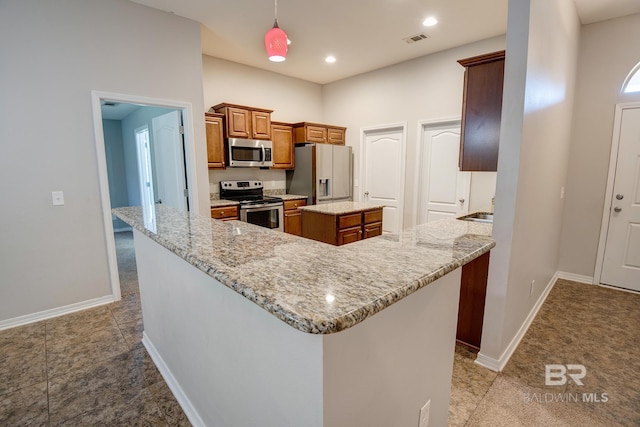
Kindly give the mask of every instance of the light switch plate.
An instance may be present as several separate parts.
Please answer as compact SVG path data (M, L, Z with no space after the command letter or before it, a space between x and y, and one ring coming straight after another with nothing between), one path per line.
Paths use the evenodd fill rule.
M60 206L64 205L64 196L63 191L53 191L52 194L52 204L55 206Z

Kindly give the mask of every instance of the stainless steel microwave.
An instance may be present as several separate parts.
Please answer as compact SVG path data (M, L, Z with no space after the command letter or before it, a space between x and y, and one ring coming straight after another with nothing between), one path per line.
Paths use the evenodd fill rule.
M260 140L228 138L229 167L270 167L273 165L272 154L272 141L266 140Z

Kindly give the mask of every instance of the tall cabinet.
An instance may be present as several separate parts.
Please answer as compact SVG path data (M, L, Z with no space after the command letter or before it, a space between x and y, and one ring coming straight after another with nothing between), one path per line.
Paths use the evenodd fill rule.
M465 68L464 82L460 160L460 171L497 171L498 152L500 133L504 75L505 50L486 54L457 61Z

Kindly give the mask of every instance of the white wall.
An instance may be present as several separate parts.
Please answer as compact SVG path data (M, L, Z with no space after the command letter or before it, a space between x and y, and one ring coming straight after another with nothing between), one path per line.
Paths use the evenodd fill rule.
M640 101L640 94L621 94L622 85L629 72L640 60L640 13L630 16L582 26L573 128L566 196L566 203L562 234L562 247L559 269L566 272L592 277L594 274L605 194L613 131L614 111L615 103Z
M456 62L460 59L504 49L505 45L504 35L423 57L343 80L325 85L323 89L324 99L324 118L326 122L339 124L347 127L346 143L353 147L355 159L355 179L359 176L360 137L361 129L365 127L403 122L407 122L407 139L404 205L404 228L415 225L414 192L418 177L414 161L419 140L418 120L427 120L461 118L464 68Z
M0 193L4 197L0 215L0 321L111 295L98 179L91 97L92 89L193 103L197 156L202 160L198 166L199 193L208 196L204 132L200 27L198 23L123 0L62 0L53 2L29 0L3 0L0 16L0 62L3 71L0 80L0 138L3 153L0 157ZM66 205L51 206L52 190L64 190Z
M475 212L479 211L490 212L492 211L492 200L495 195L497 176L497 172L471 172L471 184L469 200L469 212Z
M481 355L498 363L523 324L543 290L557 271L563 210L563 201L560 197L560 188L565 185L568 159L575 78L580 28L574 4L572 0L537 0L533 1L511 0L509 4L509 14L501 138L499 156L493 236L497 244L492 251L481 350ZM533 279L538 284L530 297L530 284Z

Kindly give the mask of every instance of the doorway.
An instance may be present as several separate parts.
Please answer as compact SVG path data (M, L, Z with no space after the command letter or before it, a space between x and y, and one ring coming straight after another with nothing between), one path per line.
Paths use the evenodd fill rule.
M459 171L459 159L461 124L460 120L450 120L435 122L422 122L420 127L419 146L417 152L417 169L418 175L416 224L421 224L441 219L456 217L468 213L468 208L470 201L471 173Z
M598 283L640 292L640 143L640 102L616 105L613 137L605 205L603 216L595 278Z
M191 126L183 126L183 122L192 123L190 105L179 102L129 96L120 94L92 92L95 135L105 235L112 293L114 300L119 300L123 294L132 291L131 276L135 271L135 259L130 259L133 254L130 227L110 214L112 208L124 206L148 206L158 203L163 203L184 211L197 208L196 192L191 190L195 185L195 154Z
M362 129L361 146L362 151L360 172L362 185L361 200L378 203L384 205L383 212L383 232L396 233L403 229L403 204L405 180L406 123Z

